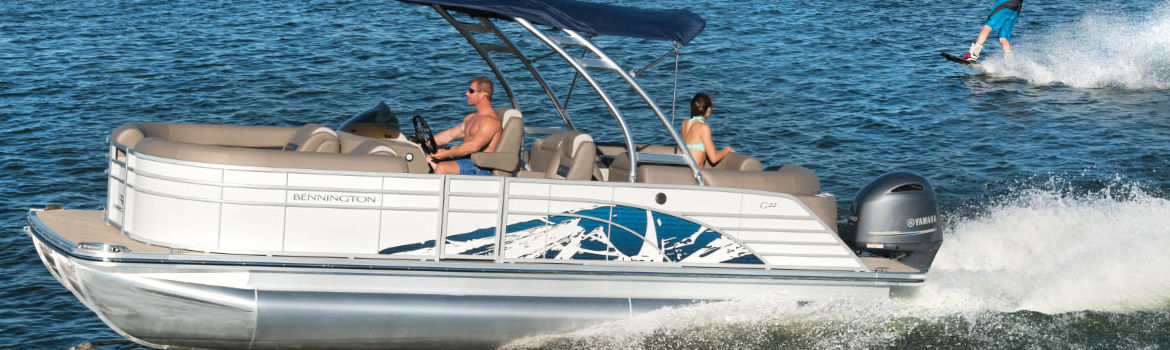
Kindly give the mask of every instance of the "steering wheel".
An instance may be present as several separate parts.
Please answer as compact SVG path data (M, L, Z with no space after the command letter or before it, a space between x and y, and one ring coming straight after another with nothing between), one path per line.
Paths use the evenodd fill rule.
M427 155L437 153L438 147L434 135L428 125L419 114L413 117L413 123L415 134L412 140L420 145L420 146Z

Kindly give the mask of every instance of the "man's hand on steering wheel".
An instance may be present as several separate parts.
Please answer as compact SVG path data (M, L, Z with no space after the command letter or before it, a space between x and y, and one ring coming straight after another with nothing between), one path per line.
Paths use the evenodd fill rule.
M429 126L421 116L417 115L413 117L413 122L415 133L413 141L417 142L426 155L432 155L438 151L438 147L434 135Z

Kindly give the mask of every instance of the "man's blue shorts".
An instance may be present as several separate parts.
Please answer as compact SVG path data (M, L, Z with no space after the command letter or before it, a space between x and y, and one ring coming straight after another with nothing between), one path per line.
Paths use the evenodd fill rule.
M474 165L472 161L468 158L457 158L456 162L459 167L460 175L491 175L491 172L488 170L482 169Z
M1018 12L1008 9L1002 9L989 18L985 25L999 32L999 37L1010 41L1011 33L1012 29L1018 18Z

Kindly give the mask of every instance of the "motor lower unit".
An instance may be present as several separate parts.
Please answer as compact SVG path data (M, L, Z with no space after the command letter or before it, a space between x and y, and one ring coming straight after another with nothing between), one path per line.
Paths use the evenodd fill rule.
M935 194L933 188L925 178L909 172L894 172L880 176L861 190L853 200L846 229L841 230L843 240L860 253L893 259L924 272L928 270L943 240L942 225Z

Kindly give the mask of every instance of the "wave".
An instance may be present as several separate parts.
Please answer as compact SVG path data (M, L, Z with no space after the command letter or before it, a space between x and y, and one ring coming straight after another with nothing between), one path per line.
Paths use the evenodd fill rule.
M1024 79L1036 85L1061 84L1079 88L1170 89L1170 1L1157 6L1150 13L1142 15L1128 15L1096 12L1083 15L1079 21L1057 27L1049 32L1012 43L1015 54L1015 64L1007 65L1001 57L989 57L983 65L991 75ZM997 46L992 39L987 44Z
M1170 343L1170 337L1165 331L1170 325L1170 311L1128 313L1080 312L1055 315L1023 311L1007 313L989 312L937 315L871 314L872 310L859 310L853 305L832 304L794 309L783 309L771 304L737 301L670 310L628 321L616 322L567 334L535 336L517 340L504 345L503 349L573 349L594 348L617 349L903 349L911 348L958 349L1002 348L1041 349L1114 349L1161 348Z
M949 308L987 309L1001 311L1028 310L1053 313L1081 310L1117 311L1151 310L1170 306L1170 275L1165 269L1170 263L1170 200L1150 195L1137 184L1115 184L1090 193L1076 193L1068 182L1060 178L1052 178L1042 187L1016 190L1011 195L992 204L978 217L956 219L948 225L948 234L929 275L916 300Z
M1140 184L1116 182L1093 192L1057 176L1038 184L1013 189L974 208L974 214L951 215L947 223L947 236L924 286L912 294L887 300L834 299L805 303L786 295L763 295L742 299L665 309L565 334L528 337L508 344L504 348L838 348L846 349L948 347L997 347L1008 342L1022 347L1057 348L1113 347L1138 348L1170 342L1163 329L1170 326L1170 275L1164 268L1170 265L1170 200L1145 191Z

